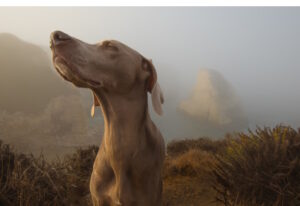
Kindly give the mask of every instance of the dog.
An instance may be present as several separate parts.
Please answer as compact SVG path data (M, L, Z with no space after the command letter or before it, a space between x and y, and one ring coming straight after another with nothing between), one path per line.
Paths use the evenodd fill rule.
M151 95L152 105L156 114L163 115L162 105L164 101L163 95L157 79L157 73L152 61L144 57L135 50L116 40L107 40L94 44L89 44L82 41L60 31L54 31L50 37L50 47L52 51L52 58L53 64L59 74L66 80L78 87L91 89L93 96L93 104L90 115L94 115L95 107L101 107L104 119L104 135L94 162L90 182L90 190L94 206L162 206L162 169L165 156L165 144L162 135L151 119L148 110L148 91Z

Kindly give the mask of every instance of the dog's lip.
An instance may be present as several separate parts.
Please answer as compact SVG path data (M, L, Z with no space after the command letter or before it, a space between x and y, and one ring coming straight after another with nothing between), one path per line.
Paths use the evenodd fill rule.
M55 69L56 69L61 76L65 79L69 81L71 81L72 78L70 76L69 71L65 71L66 69L71 71L73 73L72 67L70 67L64 59L65 58L62 58L56 55L56 56L53 57L53 61ZM64 69L62 67L63 65Z
M71 67L65 59L65 58L62 57L58 55L54 55L53 58L54 65L61 64L65 65L69 70L73 71L72 67Z
M49 43L50 45L49 46L51 50L54 50L54 44L52 39L51 38Z
M84 79L84 75L81 74L80 70L75 67L67 62L66 59L54 53L53 55L53 59L54 65L56 69L63 78L67 80L72 82L72 78L73 80L75 79L80 82L82 83L84 82L92 87L97 88L102 86L102 84L100 82L93 80L85 78ZM69 71L66 72L62 70L62 68L57 64L61 64L66 67ZM70 76L71 74L71 78Z

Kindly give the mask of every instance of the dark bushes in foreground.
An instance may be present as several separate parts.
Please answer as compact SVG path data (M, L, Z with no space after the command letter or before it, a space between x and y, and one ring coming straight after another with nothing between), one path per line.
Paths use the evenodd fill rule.
M41 156L37 158L31 155L17 154L13 152L9 146L0 142L0 205L10 206L11 205L15 206L19 205L26 206L34 206L49 205L53 206L57 205L61 206L66 205L86 205L89 200L89 196L88 183L93 161L97 150L95 146L84 150L78 150L75 154L66 157L64 161L58 160L55 162L49 163Z
M217 153L224 149L226 145L226 141L222 140L213 140L209 138L200 138L196 139L188 139L175 141L171 141L167 146L167 154L170 156L175 156L180 155L191 150L198 150L205 151L211 153Z
M278 126L273 129L266 128L247 133L241 133L234 136L229 135L222 140L212 140L205 138L172 142L168 145L163 174L164 187L163 196L163 206L218 205L234 206L293 206L300 205L300 132L286 126ZM84 149L79 149L73 154L49 163L41 156L37 158L33 156L15 153L9 146L0 142L0 205L11 206L41 206L45 205L58 206L82 206L91 205L89 193L89 179L92 169L93 162L99 147L92 146Z
M263 129L259 128L254 132L249 131L249 134L240 133L237 137L227 138L228 145L226 151L217 156L217 163L214 171L215 181L213 185L218 194L217 198L225 205L266 206L293 206L300 205L300 130L297 131L290 127L282 126L278 126L272 129L268 128Z

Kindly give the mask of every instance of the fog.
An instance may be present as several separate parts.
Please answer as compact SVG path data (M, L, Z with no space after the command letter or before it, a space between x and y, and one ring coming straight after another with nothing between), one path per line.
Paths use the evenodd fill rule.
M79 96L71 95L53 98L46 106L43 112L29 115L23 112L17 112L11 113L3 111L0 111L0 139L13 146L13 148L19 152L33 153L35 155L39 155L43 152L47 159L52 159L58 156L74 151L75 148L82 147L94 144L100 144L101 136L104 127L100 124L96 127L88 124L88 115L85 113Z
M240 131L257 126L271 126L281 123L288 124L294 127L298 127L300 122L300 97L299 93L300 83L298 79L300 75L300 45L299 41L300 31L299 23L300 19L300 8L232 8L184 7L146 8L136 7L112 8L106 7L90 8L86 7L80 8L2 8L0 10L0 33L10 33L43 49L48 60L46 69L57 75L50 64L49 34L55 30L61 30L89 43L94 43L106 39L116 39L123 42L138 51L145 56L152 59L157 71L159 81L165 95L164 116L160 117L151 111L152 117L162 132L166 140L177 138L189 138L202 136L221 137L227 132ZM86 115L81 122L77 122L76 117L70 114L70 118L66 122L74 120L74 125L79 125L75 132L94 130L86 127L102 128L101 113L97 111L97 119L91 119L87 115L92 102L90 92L80 89L70 88L70 83L61 81L62 86L48 90L36 87L36 92L47 94L53 92L58 94L49 95L49 99L35 97L34 101L39 103L37 107L42 107L31 120L43 124L50 120L44 115L59 114L66 106L66 99L59 99L61 95L74 95L80 99L82 105L80 111ZM3 106L1 110L3 115L16 115L15 112L25 112L25 109L9 109ZM12 91L17 91L12 96L19 96L18 90L14 90L9 87L3 90L2 83L2 91L10 95ZM1 103L10 102L18 108L15 100L1 97ZM63 101L53 110L49 110L52 101ZM7 72L1 59L0 76L4 76ZM84 143L98 141L92 137ZM33 120L37 118L45 118L42 121ZM63 94L56 91L67 91ZM37 61L33 56L31 61ZM11 81L16 82L13 77Z
M54 72L48 54L41 47L21 40L17 37L10 34L4 33L0 35L0 60L1 64L0 87L0 140L13 146L17 151L28 152L38 155L43 151L47 158L53 159L58 155L65 154L74 150L74 148L100 143L103 130L103 121L100 120L91 122L88 110L85 105L84 100L77 89L66 82Z
M212 70L200 70L197 78L197 82L189 98L181 102L178 108L188 116L194 118L199 121L206 122L217 126L224 127L229 125L235 128L238 128L237 124L241 125L241 129L245 128L246 124L245 123L246 121L242 107L239 97L235 94L234 90L231 86L223 77L219 72Z

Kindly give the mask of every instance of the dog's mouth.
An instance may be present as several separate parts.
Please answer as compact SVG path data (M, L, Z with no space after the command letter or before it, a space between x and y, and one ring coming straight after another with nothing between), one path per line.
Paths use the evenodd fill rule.
M87 87L87 86L95 88L101 87L102 85L101 83L90 79L85 78L83 74L80 71L80 69L66 61L66 59L60 56L54 54L53 58L53 62L54 66L57 71L64 79L73 83L77 86L82 87Z
M73 74L72 70L72 66L71 68L64 59L59 57L54 57L54 61L53 61L55 68L60 75L65 79L69 81L73 80L72 79L71 77L74 75L69 74L72 72Z
M53 58L53 63L56 70L64 79L75 84L77 86L83 86L83 83L79 77L77 70L66 61L63 57L55 56Z

